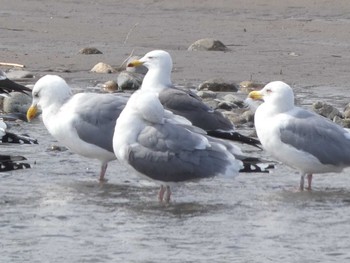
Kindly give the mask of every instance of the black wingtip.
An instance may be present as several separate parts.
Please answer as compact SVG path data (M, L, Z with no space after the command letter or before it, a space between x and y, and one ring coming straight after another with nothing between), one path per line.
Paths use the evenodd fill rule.
M275 165L271 164L259 164L243 163L243 167L244 166L239 172L246 173L270 173L270 170L275 168Z
M231 132L214 130L212 131L207 131L207 134L210 136L223 139L226 139L243 143L262 149L260 145L261 145L260 141L257 139L246 136L241 134L237 132Z
M18 135L10 132L6 132L6 133L3 137L2 135L1 142L4 143L9 143L26 144L38 144L38 141L35 139L28 137L30 136L22 135Z
M0 80L0 92L8 94L9 93L14 91L16 92L20 92L25 94L28 95L32 92L31 89L17 83L7 78Z
M21 162L18 161L26 160L26 158L22 156L16 156L4 155L0 155L0 172L4 172L22 169L26 169L31 168L30 164Z

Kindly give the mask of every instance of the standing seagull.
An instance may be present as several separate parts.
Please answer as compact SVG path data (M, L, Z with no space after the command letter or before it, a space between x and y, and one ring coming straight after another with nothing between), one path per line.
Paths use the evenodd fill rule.
M169 202L171 194L169 183L174 182L179 182L211 177L218 175L231 176L236 176L243 166L241 161L235 158L235 154L241 154L241 150L229 142L206 136L204 131L192 126L188 120L180 116L174 114L164 109L155 93L142 89L135 92L130 98L126 106L117 120L113 140L113 147L118 160L130 166L140 174L157 181L161 181L161 188L158 197L160 201Z
M137 67L143 65L149 69L144 78L141 89L151 91L157 93L160 101L164 107L174 113L184 117L191 121L193 125L199 127L207 132L211 136L237 141L249 144L260 148L260 142L257 140L243 135L235 131L234 125L220 112L212 109L202 102L200 98L192 92L177 88L173 86L171 81L172 59L168 52L161 50L155 50L148 53L139 60L136 60L129 63L127 67Z
M72 151L78 154L90 158L97 159L102 163L99 178L102 182L109 162L116 159L112 145L114 130L116 119L126 104L128 98L118 94L79 93L72 96L71 89L61 77L54 75L46 75L37 81L32 92L33 99L31 107L27 110L27 117L29 121L35 117L39 106L42 111L42 117L44 124L51 135L61 143Z
M0 154L0 172L4 172L14 170L30 168L30 164L19 162L25 160L27 159L22 156L16 156L6 155ZM3 120L0 120L0 142L3 143L37 144L37 141L26 136L18 135L7 131L7 126ZM23 93L27 94L32 91L28 88L10 80L2 70L0 70L0 95L5 96L9 96L9 93L14 91Z
M323 117L307 110L294 106L294 96L293 91L290 86L280 81L276 81L268 84L260 91L253 91L247 96L252 99L265 101L257 108L255 115L255 129L264 149L276 159L300 171L301 173L300 190L304 190L304 177L307 176L308 182L307 190L311 190L312 174L319 173L340 172L346 167L350 166L350 133L338 125Z

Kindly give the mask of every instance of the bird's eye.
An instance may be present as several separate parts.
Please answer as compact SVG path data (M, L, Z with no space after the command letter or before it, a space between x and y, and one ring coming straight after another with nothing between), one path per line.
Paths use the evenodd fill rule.
M268 94L272 92L272 90L270 89L266 89L266 93L268 93Z
M151 59L155 58L152 56L147 57L150 59Z
M33 97L38 98L39 96L39 95L36 91L34 94L33 92Z

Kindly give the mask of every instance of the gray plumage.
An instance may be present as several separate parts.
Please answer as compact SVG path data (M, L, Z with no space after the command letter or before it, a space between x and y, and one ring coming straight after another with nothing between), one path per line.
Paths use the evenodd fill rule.
M314 113L299 108L297 114L293 115L293 118L289 120L288 124L280 129L281 141L303 151L311 154L317 158L321 163L326 165L328 164L336 166L346 166L350 165L350 134L341 127L337 125L325 118Z

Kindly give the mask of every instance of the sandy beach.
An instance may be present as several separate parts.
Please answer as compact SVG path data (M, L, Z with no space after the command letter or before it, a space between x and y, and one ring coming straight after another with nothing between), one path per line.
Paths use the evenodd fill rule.
M19 1L15 0L6 2L2 7L0 21L0 30L2 38L0 49L2 61L23 64L39 77L50 72L57 73L76 82L84 78L95 82L114 78L110 75L93 74L88 71L97 63L102 61L117 67L134 49L134 54L141 55L153 49L164 49L172 54L174 62L173 81L177 84L191 83L195 85L210 78L220 78L231 81L239 81L251 79L261 82L280 80L299 87L320 86L345 88L349 86L348 78L350 71L349 64L350 54L349 41L350 37L349 22L350 7L347 1L257 1L185 1L89 1ZM231 52L190 52L186 49L196 40L207 37L220 40L230 48ZM95 47L102 51L102 55L82 55L77 53L84 47ZM68 69L72 73L65 73Z

